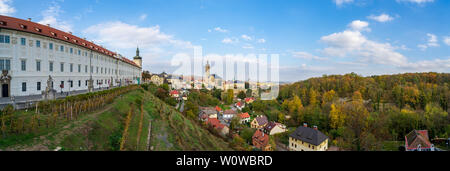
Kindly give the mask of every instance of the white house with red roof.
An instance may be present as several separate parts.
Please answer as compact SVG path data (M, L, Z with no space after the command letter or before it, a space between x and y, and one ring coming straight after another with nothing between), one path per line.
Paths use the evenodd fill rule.
M173 90L170 92L170 96L174 98L176 98L180 97L180 95L179 91L175 90Z
M245 109L245 103L240 101L236 103L235 106L237 109L242 110L244 107Z
M239 114L240 122L243 124L251 122L250 121L250 117L249 113L243 113Z

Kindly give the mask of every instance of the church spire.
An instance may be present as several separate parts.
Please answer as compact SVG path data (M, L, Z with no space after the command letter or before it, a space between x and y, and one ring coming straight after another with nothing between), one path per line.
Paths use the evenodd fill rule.
M137 47L136 54L136 56L139 56L139 51L140 53L139 48L140 47Z

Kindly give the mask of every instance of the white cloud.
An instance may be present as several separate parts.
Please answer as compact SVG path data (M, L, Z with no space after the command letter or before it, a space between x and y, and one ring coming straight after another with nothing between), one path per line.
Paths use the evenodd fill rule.
M266 43L266 40L264 39L258 39L258 41L256 42L261 43Z
M70 24L66 21L62 21L59 19L58 18L60 14L60 13L64 12L60 9L60 7L56 2L52 2L54 3L46 9L46 10L42 12L43 18L42 20L37 23L39 23L45 25L50 24L51 27L59 29L66 32L72 32L72 25Z
M139 21L140 19L141 21L146 19L147 18L147 14L143 14L139 17Z
M6 15L8 16L13 14L17 11L16 10L11 4L12 4L12 0L0 0L0 15Z
M316 56L306 52L292 52L292 57L297 58L309 60L327 60L327 58Z
M237 43L240 41L236 38L226 38L222 40L222 43L227 44L232 44Z
M450 46L450 36L446 37L444 37L444 40L443 40L446 45Z
M378 16L372 15L367 18L380 22L386 22L394 20L395 19L387 14L384 13Z
M96 42L102 43L114 48L135 48L137 44L144 47L148 47L154 45L172 45L183 48L190 48L192 47L191 43L174 39L172 35L168 35L161 32L159 26L147 27L141 27L134 25L127 24L119 21L103 23L89 27L83 32L92 36Z
M380 43L373 41L367 39L360 31L354 30L345 30L345 31L337 33L322 37L321 41L327 45L328 47L322 50L323 53L329 56L334 57L336 56L341 57L351 57L358 58L358 60L365 62L370 62L378 64L386 64L398 66L404 65L407 61L407 58L401 54L395 51L395 47L388 43Z
M241 38L245 40L250 41L252 40L252 37L249 36L244 34L244 35L241 36Z
M254 49L254 48L251 44L247 44L242 47L244 49Z
M428 40L427 44L422 44L418 45L419 48L424 51L425 50L430 47L437 47L441 46L439 45L437 36L433 34L429 33L426 35L428 36Z
M334 2L337 6L341 6L347 3L351 3L355 0L333 0Z
M348 25L348 27L355 31L371 31L371 29L369 27L369 23L364 21L358 20L356 20L354 21Z
M214 28L214 30L218 32L227 33L228 31L228 30L218 27Z
M406 2L419 4L423 4L427 3L434 2L434 0L395 0L400 3L401 2Z
M91 26L84 30L83 34L87 37L94 40L94 42L105 47L110 50L118 52L124 56L131 57L135 55L136 46L139 46L143 60L143 69L153 72L160 72L164 71L169 72L176 68L169 65L172 57L179 53L192 53L194 46L190 42L177 39L172 35L169 35L162 32L160 26L143 27L122 22L123 21L112 21Z

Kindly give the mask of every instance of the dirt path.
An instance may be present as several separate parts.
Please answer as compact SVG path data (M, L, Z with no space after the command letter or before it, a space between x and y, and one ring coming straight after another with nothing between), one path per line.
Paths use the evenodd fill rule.
M151 142L150 144L151 138L151 120L149 122L148 131L147 146L146 148L148 152L149 151L154 150L150 148L150 146Z
M75 132L83 130L89 130L90 124L89 126L88 121L91 119L96 118L101 114L109 110L114 107L114 104L110 104L100 110L94 112L96 113L94 113L88 114L88 115L80 119L66 124L60 131L56 132L52 132L46 135L43 135L34 139L33 142L39 142L38 144L34 144L30 146L25 145L20 145L13 147L7 148L6 151L50 151L55 149L49 149L49 146L53 145L57 146L58 145L63 141L65 137L72 135ZM49 140L51 136L52 138L53 136L53 140Z

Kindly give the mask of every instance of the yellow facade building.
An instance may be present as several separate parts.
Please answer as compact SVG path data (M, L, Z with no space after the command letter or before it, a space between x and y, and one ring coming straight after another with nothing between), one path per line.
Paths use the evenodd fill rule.
M328 149L328 143L329 139L326 135L319 131L317 127L315 125L313 128L309 128L306 123L304 126L297 128L296 131L289 135L289 150L292 151L327 151Z

